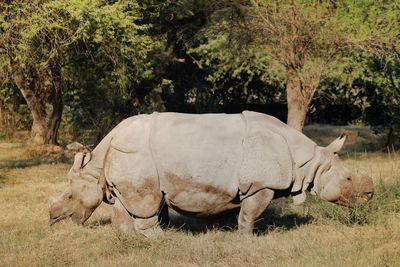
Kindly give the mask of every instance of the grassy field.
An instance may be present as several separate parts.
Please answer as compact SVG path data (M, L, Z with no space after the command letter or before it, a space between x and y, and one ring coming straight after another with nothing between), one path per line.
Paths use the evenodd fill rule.
M152 239L148 239L141 236L123 236L113 229L110 223L110 206L102 204L83 227L75 225L67 220L52 227L48 227L48 211L47 200L49 196L59 194L67 184L66 174L70 166L67 156L63 156L60 152L46 153L31 148L24 143L16 143L0 141L0 194L2 201L0 208L0 266L204 266L400 266L400 155L395 152L369 152L368 142L360 143L356 153L346 152L342 157L346 165L357 170L363 170L372 176L376 185L376 194L370 203L358 210L351 210L320 201L310 196L303 207L293 207L288 199L274 200L271 206L257 223L257 235L248 237L239 235L236 231L235 214L222 219L202 221L184 218L173 214L172 226L162 236ZM320 144L338 133L329 128L322 131L318 127L306 129ZM348 145L355 147L358 140L363 138L358 130L350 129L356 136Z

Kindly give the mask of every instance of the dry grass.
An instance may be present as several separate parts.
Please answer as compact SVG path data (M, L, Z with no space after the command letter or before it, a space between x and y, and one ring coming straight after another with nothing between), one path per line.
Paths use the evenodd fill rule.
M48 196L57 194L62 191L66 184L66 173L71 165L62 163L55 164L38 162L34 164L28 163L35 160L22 144L0 143L0 194L3 201L0 207L0 266L7 266L203 266L400 266L400 214L398 208L400 189L395 186L399 184L400 154L364 153L344 157L347 166L366 171L373 176L378 187L377 195L369 206L356 212L356 216L367 217L364 221L345 219L351 213L346 209L309 198L304 208L293 209L287 199L276 200L259 223L259 234L251 237L242 236L229 228L235 228L234 215L224 220L203 222L176 217L173 224L175 228L168 229L163 236L153 239L147 239L141 236L124 236L115 231L110 224L110 207L102 204L83 228L67 221L50 228L47 223L48 218L47 201ZM180 222L187 223L178 230ZM23 160L25 164L15 164L19 160ZM217 228L208 230L215 224Z

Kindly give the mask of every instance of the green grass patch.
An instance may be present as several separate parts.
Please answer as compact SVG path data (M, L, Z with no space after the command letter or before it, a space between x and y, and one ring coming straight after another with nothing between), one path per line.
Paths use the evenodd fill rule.
M375 189L374 198L366 204L357 208L349 208L322 201L314 196L310 196L310 198L305 205L309 210L309 215L318 220L330 219L346 225L352 225L357 224L361 225L370 224L384 224L388 215L395 213L400 213L400 182L394 181L387 183L381 181L375 185Z

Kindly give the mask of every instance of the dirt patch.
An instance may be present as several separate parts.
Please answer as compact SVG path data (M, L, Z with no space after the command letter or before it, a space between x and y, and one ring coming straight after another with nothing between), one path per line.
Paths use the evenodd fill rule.
M229 192L211 185L204 184L194 180L192 176L183 177L170 172L165 172L165 178L168 184L166 195L165 195L167 204L175 210L183 214L199 217L217 215L228 211L238 207L240 205L238 194L233 194Z
M170 172L165 172L165 174L164 175L169 184L173 186L178 192L187 190L188 189L198 189L198 190L206 193L215 194L223 194L227 196L232 196L229 193L213 186L209 185L203 184L194 180L192 176L182 177Z
M121 194L123 199L122 200L123 203L129 211L136 216L141 217L149 217L157 213L159 209L162 199L162 194L160 190L156 179L151 177L143 178L143 184L136 184L129 181L122 181L117 184L116 188Z

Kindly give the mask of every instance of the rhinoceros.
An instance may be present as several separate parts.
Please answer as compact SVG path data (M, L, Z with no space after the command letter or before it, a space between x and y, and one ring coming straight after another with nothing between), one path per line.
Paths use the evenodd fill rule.
M319 146L306 136L273 117L260 113L245 111L240 114L205 114L157 113L133 116L121 122L103 139L91 153L77 153L72 167L68 174L69 185L60 196L50 201L50 225L70 216L74 222L83 224L102 201L114 205L113 224L124 232L134 231L143 232L153 229L159 229L158 216L163 206L167 206L182 214L196 216L208 216L220 214L239 207L238 228L242 233L252 233L255 220L259 217L274 197L285 195L292 196L296 205L305 202L307 190L324 200L350 207L357 207L369 201L373 194L373 181L369 176L351 172L340 161L338 153L345 141L345 136L340 136L326 147Z

